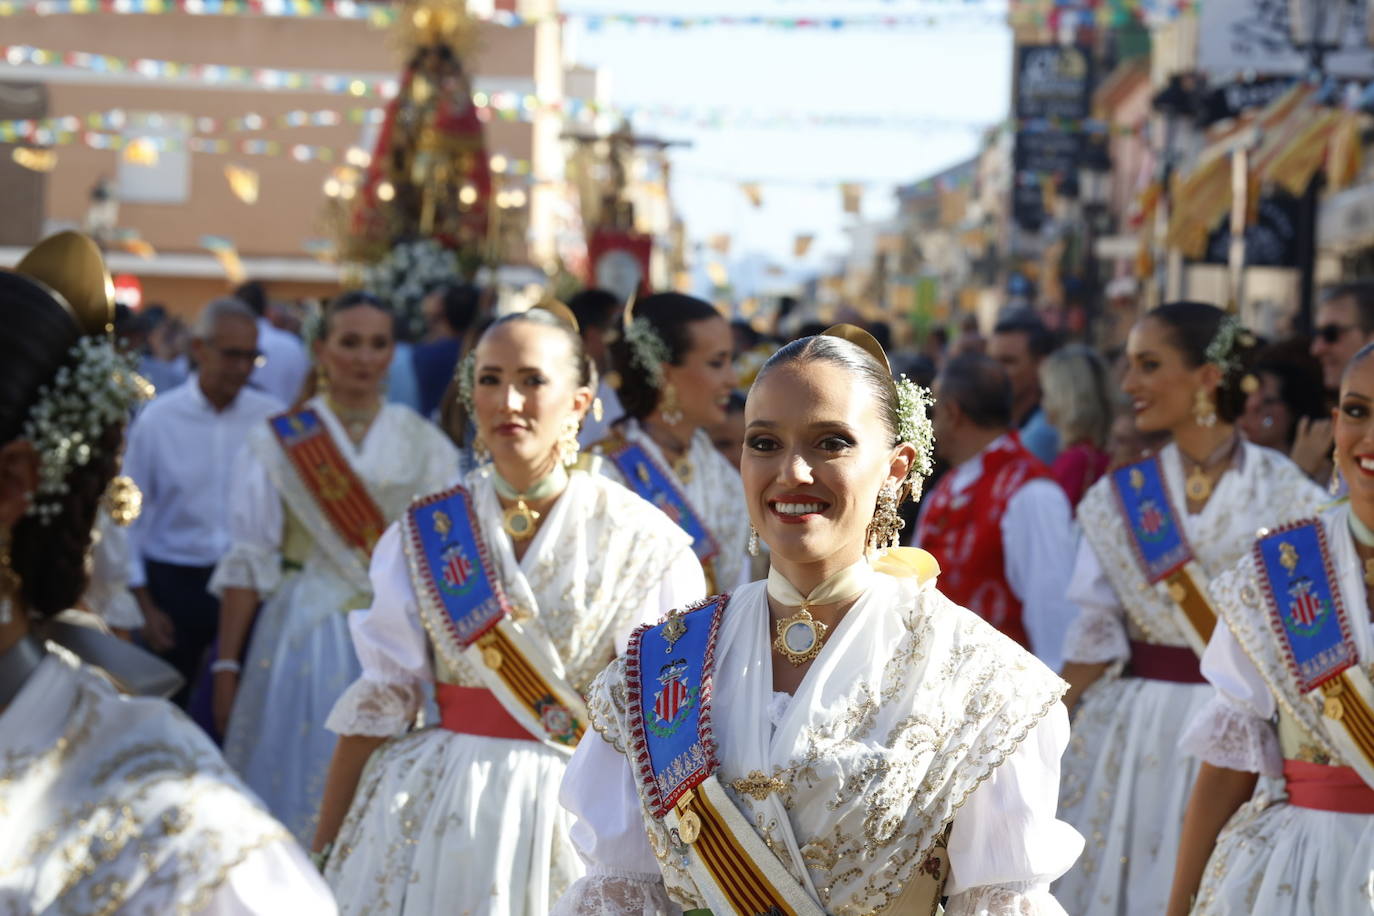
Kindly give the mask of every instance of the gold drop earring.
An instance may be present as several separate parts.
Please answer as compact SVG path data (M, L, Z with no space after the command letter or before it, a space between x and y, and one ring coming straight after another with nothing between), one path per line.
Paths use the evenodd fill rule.
M677 389L673 383L667 382L663 388L659 405L661 418L668 426L675 426L683 421L684 415L679 401Z
M1192 410L1194 419L1198 426L1206 428L1213 428L1217 422L1216 405L1210 394L1204 389L1200 388L1196 391Z

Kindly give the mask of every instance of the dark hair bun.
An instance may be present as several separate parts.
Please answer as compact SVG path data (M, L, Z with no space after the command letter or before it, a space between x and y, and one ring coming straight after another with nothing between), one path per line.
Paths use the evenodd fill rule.
M1214 305L1189 301L1180 301L1162 305L1148 312L1146 317L1158 321L1168 329L1170 343L1182 354L1186 365L1196 369L1208 362L1208 350L1217 338L1228 313ZM1224 422L1233 423L1242 415L1247 396L1245 379L1251 374L1259 348L1258 341L1250 332L1242 328L1235 334L1232 344L1224 356L1227 363L1215 394L1218 417Z

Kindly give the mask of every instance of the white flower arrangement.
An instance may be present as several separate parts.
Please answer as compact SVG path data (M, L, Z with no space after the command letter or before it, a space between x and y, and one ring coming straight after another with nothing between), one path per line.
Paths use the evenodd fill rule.
M1254 345L1254 339L1235 316L1229 314L1223 317L1213 338L1206 349L1205 356L1207 362L1214 364L1225 374L1241 371L1245 366L1238 349L1238 344L1247 347Z
M625 331L626 342L629 347L632 361L644 371L654 389L661 390L664 383L663 365L671 361L671 351L648 319L641 317L631 321Z
M475 346L464 357L459 363L456 374L459 384L459 396L469 418L475 421L475 405L474 401L475 383Z
M908 442L915 446L917 454L909 470L907 479L910 485L912 499L919 498L924 481L933 471L934 438L933 425L928 414L928 409L934 402L931 392L911 381L903 374L896 381L898 425L897 436L899 441Z
M30 442L40 456L39 483L29 513L46 526L61 510L62 497L68 492L67 478L75 468L84 466L99 455L99 439L111 425L126 420L131 406L152 396L152 386L136 373L134 358L120 353L110 339L83 336L69 352L69 364L60 368L50 384L44 386L22 429L22 437Z
M420 304L424 297L438 285L456 280L460 275L460 266L456 254L432 238L398 242L382 259L363 268L363 284L365 289L391 305L407 324L411 331L418 334L424 330Z

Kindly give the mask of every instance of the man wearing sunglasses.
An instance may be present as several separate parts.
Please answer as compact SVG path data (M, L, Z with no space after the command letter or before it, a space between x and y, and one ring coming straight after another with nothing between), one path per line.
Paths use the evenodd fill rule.
M1332 392L1339 388L1341 375L1349 361L1360 348L1374 340L1374 281L1360 281L1329 288L1316 311L1311 353L1321 363L1325 388Z

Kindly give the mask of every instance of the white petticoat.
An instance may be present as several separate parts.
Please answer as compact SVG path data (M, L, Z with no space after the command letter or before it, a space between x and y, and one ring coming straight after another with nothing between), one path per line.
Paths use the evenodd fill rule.
M1295 807L1260 795L1237 811L1219 836L1198 893L1192 916L1316 916L1320 914L1351 916L1374 913L1374 816L1321 811Z
M325 874L344 914L461 914L465 916L540 916L585 870L568 837L573 819L557 802L567 757L536 742L458 734L442 729L426 729L389 741L374 754L364 773L349 814L338 835Z
M1066 911L1074 916L1156 916L1166 912L1183 819L1198 768L1198 760L1178 750L1180 734L1212 694L1207 684L1180 684L1135 678L1111 678L1100 681L1085 691L1073 720L1069 745L1063 759L1059 815L1085 837L1086 847L1076 866L1055 884L1052 891Z
M224 744L225 757L272 812L307 848L313 840L324 785L337 736L323 727L326 719L342 692L361 674L341 601L334 593L338 586L322 586L318 575L300 574L289 577L260 609Z

